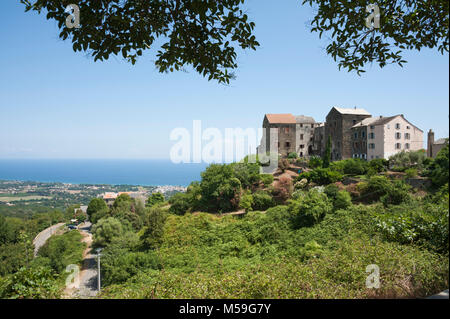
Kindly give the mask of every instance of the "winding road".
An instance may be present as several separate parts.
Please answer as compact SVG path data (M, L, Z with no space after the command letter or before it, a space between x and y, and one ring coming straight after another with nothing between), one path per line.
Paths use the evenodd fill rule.
M57 230L59 228L65 224L66 223L58 223L47 228L42 231L35 237L33 241L34 249L34 257L36 257L39 250L45 243L49 237L51 237Z

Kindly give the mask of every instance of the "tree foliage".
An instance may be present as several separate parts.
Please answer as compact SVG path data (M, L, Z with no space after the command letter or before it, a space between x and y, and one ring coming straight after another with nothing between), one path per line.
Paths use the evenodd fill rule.
M365 10L374 1L366 0L358 1L336 0L303 0L303 4L308 4L318 9L311 23L311 32L318 32L320 38L325 33L331 37L331 42L326 49L327 53L332 56L339 66L350 71L355 70L358 74L365 72L364 68L367 64L375 62L381 67L391 64L397 64L401 67L406 62L403 58L403 50L420 50L424 48L436 48L440 53L449 52L449 6L447 0L380 0L376 2L380 11L380 23L379 28L367 28L366 19L371 14Z
M123 231L122 223L117 219L113 217L109 217L107 218L103 218L98 221L92 228L92 232L94 236L94 244L97 246L104 246L111 242L115 237L119 237L122 235Z
M100 198L93 198L90 202L87 209L87 213L90 219L91 219L94 214L98 212L103 210L103 211L108 209L108 208L104 200Z
M157 193L150 194L152 195L148 197L146 204L147 207L150 207L157 204L162 203L165 201L165 198L163 194L159 192L155 192Z
M157 48L155 66L161 72L179 70L188 65L204 76L222 83L229 83L233 75L232 70L236 68L237 48L255 50L259 45L253 33L255 25L243 11L243 0L230 0L214 1L192 0L187 1L173 0L113 0L91 1L85 0L71 1L49 0L20 0L26 5L25 9L40 12L45 10L47 19L55 20L60 30L59 37L64 40L71 39L74 51L85 51L96 60L106 60L113 55L122 57L133 64L147 50ZM68 28L65 23L68 15L65 11L66 6L71 3L78 4L80 11L80 28ZM158 49L157 45L162 42Z

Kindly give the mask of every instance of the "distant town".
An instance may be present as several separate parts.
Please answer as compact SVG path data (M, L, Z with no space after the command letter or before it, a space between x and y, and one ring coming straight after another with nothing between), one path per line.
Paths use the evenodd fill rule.
M0 180L0 206L6 205L10 207L18 205L35 205L56 208L62 208L72 204L88 205L90 200L94 197L99 197L104 199L107 203L112 200L122 193L128 193L132 198L142 199L147 198L150 194L160 192L167 198L176 193L186 191L186 187L169 185L159 186L116 185L96 184L45 183L46 182L21 181L16 181Z

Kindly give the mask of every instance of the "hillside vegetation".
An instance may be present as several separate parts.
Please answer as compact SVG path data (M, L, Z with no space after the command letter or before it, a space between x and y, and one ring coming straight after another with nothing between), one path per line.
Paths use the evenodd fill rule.
M162 194L152 194L144 204L122 193L110 208L99 198L93 199L88 208L89 217L93 224L94 247L102 247L102 292L98 298L391 298L426 297L448 288L449 264L449 177L448 144L434 160L426 158L423 152L400 153L389 160L362 161L354 159L328 163L328 159L314 158L306 161L291 154L288 159L280 159L279 170L272 175L260 175L258 163L243 162L224 165L211 165L201 175L201 180L190 185L186 193L179 193L166 200ZM62 265L51 263L51 255L44 249L40 258L50 258L38 266L58 272ZM380 269L379 288L368 288L371 282L373 265ZM412 188L413 181L419 181L420 188ZM40 297L47 297L45 289Z

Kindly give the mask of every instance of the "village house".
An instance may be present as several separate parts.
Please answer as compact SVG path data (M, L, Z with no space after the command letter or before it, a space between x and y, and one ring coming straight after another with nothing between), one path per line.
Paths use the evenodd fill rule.
M331 161L339 160L351 158L353 153L352 146L352 127L363 120L372 116L366 110L358 108L343 108L333 107L326 117L325 130L325 144L329 137L331 137Z
M403 151L415 151L423 149L423 131L411 123L402 114L388 117L375 117L367 118L356 124L351 128L352 148L352 157L370 160L380 158L388 159L391 156Z
M311 117L301 115L296 117L296 152L299 157L305 157L313 155L314 132L315 124L315 120Z

